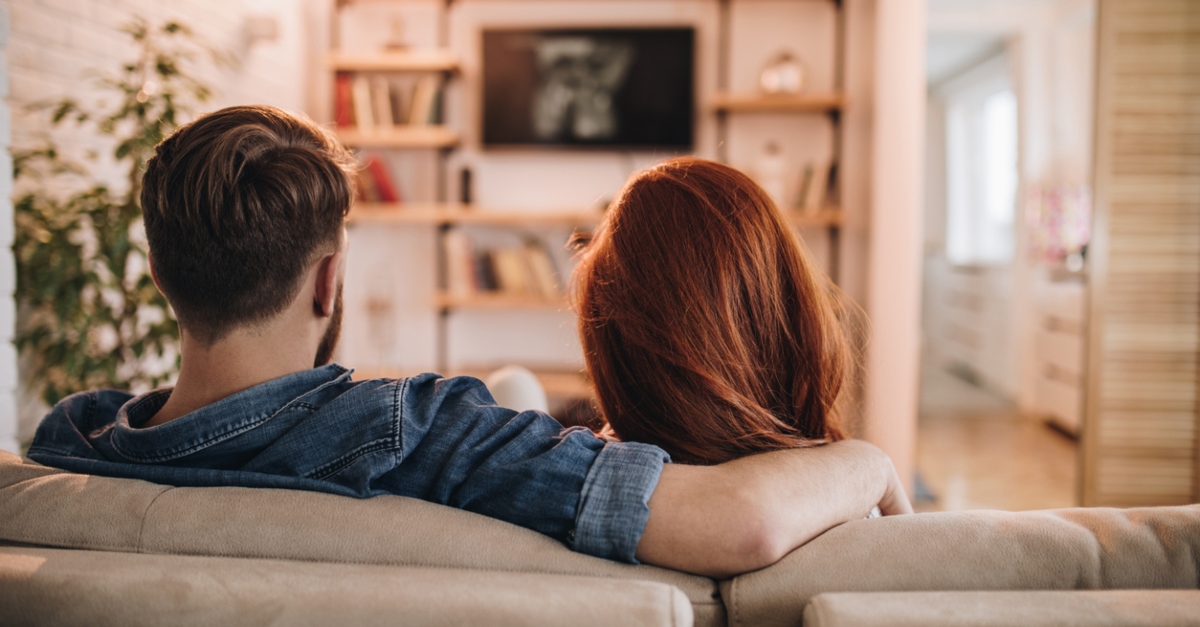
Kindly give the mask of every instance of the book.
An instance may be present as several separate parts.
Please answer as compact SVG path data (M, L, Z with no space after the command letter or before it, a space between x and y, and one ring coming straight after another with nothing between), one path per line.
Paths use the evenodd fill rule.
M475 257L470 239L461 229L451 229L445 234L443 242L446 257L447 283L447 291L452 294L461 296L470 295L478 290L475 262Z
M375 123L372 111L372 100L369 79L364 75L359 74L354 76L351 82L352 99L356 125L360 132L368 133L375 130Z
M435 99L439 84L439 79L435 76L423 76L418 81L414 89L410 102L408 123L412 125L424 125L428 124L432 114Z
M525 295L533 293L533 286L529 283L528 270L523 251L516 249L499 249L491 251L491 255L500 291L516 295Z
M338 72L335 79L335 100L334 104L335 116L336 127L351 127L355 126L351 80L351 75L344 72Z
M400 85L394 84L390 84L389 97L391 108L393 125L403 125L407 123L409 113L405 99L406 90Z
M437 125L442 123L442 111L444 94L444 90L442 86L439 82L435 88L426 123L432 125Z
M387 78L381 75L376 75L371 80L370 85L374 115L376 126L382 130L390 130L394 125L392 106L390 95L390 86Z
M530 240L525 245L524 254L531 277L530 283L535 287L535 292L546 299L555 299L559 297L561 292L556 278L557 274L554 263L546 247L541 243L535 240Z
M829 207L839 207L841 200L840 195L839 172L839 163L833 162L830 166L825 193L824 206Z
M483 291L497 291L500 287L492 255L489 251L484 251L475 254L475 264L476 284L478 288Z
M801 171L798 192L793 203L791 203L794 208L801 209L805 207L808 194L812 185L813 173L813 165L808 162Z
M825 194L829 180L830 166L829 162L818 162L812 166L812 173L811 182L807 189L802 208L806 212L819 212L825 203Z
M363 167L369 177L377 199L371 202L379 202L396 203L401 201L396 185L382 160L373 155L367 158Z

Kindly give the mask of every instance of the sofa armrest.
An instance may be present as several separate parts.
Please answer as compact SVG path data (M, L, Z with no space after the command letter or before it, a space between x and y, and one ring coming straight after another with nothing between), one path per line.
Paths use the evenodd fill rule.
M159 555L0 546L0 607L4 607L5 625L223 625L232 627L258 625L467 625L472 624L595 627L619 624L664 627L692 626L691 604L679 589L662 583L606 578L428 568L298 562L252 559Z
M1024 512L981 511L922 514L856 521L832 529L770 567L721 583L730 626L795 624L811 598L823 592L998 590L1052 590L1142 588L1197 588L1200 583L1200 505L1119 510L1098 508Z
M987 626L1054 627L1069 625L1140 627L1167 627L1195 625L1200 613L1200 590L1123 590L1119 591L1047 591L822 593L813 598L804 611L803 622L804 627L983 627Z

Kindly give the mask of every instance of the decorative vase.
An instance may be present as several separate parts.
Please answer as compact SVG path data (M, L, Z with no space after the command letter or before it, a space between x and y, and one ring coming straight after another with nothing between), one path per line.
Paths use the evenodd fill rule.
M787 51L781 51L770 60L763 69L760 75L760 87L766 94L775 95L788 95L800 93L805 87L807 75L804 65L791 53Z

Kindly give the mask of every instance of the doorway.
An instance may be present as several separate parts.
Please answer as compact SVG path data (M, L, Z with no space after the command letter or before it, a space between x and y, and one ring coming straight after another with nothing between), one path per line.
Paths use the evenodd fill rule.
M1083 257L1090 229L1090 147L1095 6L1090 0L996 1L931 0L928 15L925 231L923 271L922 348L916 494L918 508L926 511L986 508L1017 510L1069 507L1077 504L1078 435L1082 421L1084 321Z

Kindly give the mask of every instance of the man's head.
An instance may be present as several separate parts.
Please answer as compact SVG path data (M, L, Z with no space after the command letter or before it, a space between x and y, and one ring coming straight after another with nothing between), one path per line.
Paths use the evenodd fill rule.
M174 309L184 332L203 344L213 344L237 328L266 323L290 307L318 261L343 248L344 220L353 197L354 158L326 131L310 121L268 106L237 106L216 111L182 127L159 145L148 163L140 197L156 280ZM333 351L340 314L340 288L338 284L336 311L316 312L331 320L318 357Z

